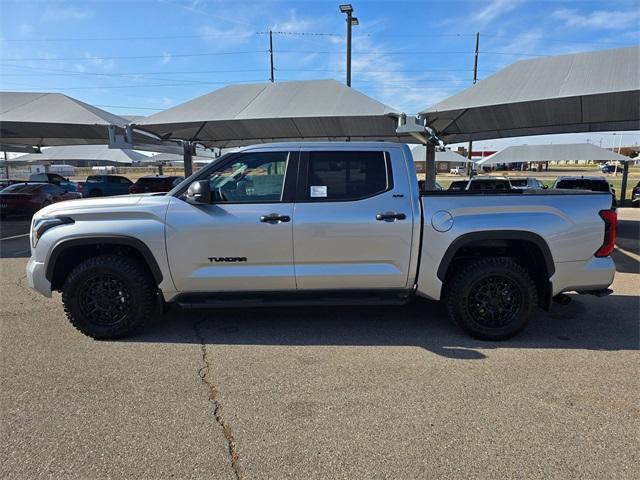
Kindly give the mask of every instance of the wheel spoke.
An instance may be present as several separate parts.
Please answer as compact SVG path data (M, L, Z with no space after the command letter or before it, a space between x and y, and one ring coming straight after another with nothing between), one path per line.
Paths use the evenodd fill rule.
M124 320L129 313L131 307L129 291L123 281L119 278L110 274L101 274L90 278L84 283L80 289L79 295L80 301L80 307L84 316L90 322L100 326L112 326Z
M475 320L481 325L491 328L500 328L507 325L516 318L519 313L522 306L523 298L516 283L508 277L500 275L491 275L480 280L470 289L467 305L469 311Z

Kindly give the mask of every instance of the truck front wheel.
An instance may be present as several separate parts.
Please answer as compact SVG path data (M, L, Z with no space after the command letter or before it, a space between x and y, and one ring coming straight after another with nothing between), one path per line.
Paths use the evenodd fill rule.
M63 286L62 300L66 314L73 326L84 334L96 339L109 339L123 337L142 327L157 312L156 296L157 288L146 267L134 258L117 255L102 255L84 260L71 271Z
M535 283L525 269L509 257L489 257L470 261L457 268L445 285L445 298L448 315L464 330L473 337L484 340L503 340L513 337L525 327L532 312L537 304L537 291Z

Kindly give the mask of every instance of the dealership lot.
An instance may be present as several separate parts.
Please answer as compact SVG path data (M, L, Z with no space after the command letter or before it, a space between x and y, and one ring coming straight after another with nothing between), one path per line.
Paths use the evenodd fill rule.
M350 478L458 478L481 477L633 478L640 476L638 447L640 424L638 359L639 321L640 209L620 209L620 236L615 256L618 272L611 296L602 299L571 295L574 300L567 308L555 305L550 313L539 312L522 335L505 343L472 341L448 323L439 305L421 301L399 308L232 309L208 311L173 310L140 335L122 341L96 342L77 333L66 320L57 293L51 301L29 291L25 284L28 220L2 222L0 239L1 409L0 477L5 478Z

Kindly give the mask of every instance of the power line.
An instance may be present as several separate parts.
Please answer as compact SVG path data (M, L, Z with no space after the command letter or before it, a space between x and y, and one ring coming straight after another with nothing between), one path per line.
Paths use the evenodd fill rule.
M214 32L198 34L162 35L102 37L53 37L31 38L0 38L0 41L7 42L23 43L40 42L73 42L96 41L121 41L190 39L223 37L228 38L236 38L249 36L268 35L270 31L257 31L253 32L247 31L242 33L222 32ZM442 33L420 34L381 34L361 33L356 36L361 37L407 38L428 37L466 37L474 34L462 33ZM273 31L272 35L287 36L339 37L343 37L343 33L323 32L283 31Z
M267 53L267 51L265 50L252 50L248 51L214 52L182 54L168 53L160 55L145 55L123 56L105 56L101 57L95 56L73 57L58 57L54 58L38 57L14 58L0 58L0 61L72 61L82 60L86 61L103 60L117 60L136 59L178 57L194 57L213 56L236 55L263 53Z

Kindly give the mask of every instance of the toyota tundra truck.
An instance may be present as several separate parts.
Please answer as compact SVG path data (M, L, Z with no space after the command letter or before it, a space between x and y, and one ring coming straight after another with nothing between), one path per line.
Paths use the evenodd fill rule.
M34 216L30 230L31 256L27 268L28 285L47 297L59 290L68 320L81 332L98 340L126 336L158 315L167 304L198 308L237 306L332 305L402 304L416 297L444 301L449 317L473 337L489 340L507 339L522 330L535 308L549 309L553 299L568 300L567 291L605 296L614 277L614 263L610 256L615 243L616 215L611 209L611 194L573 190L420 191L410 150L406 145L376 142L267 143L224 155L165 193L69 201L45 207Z

